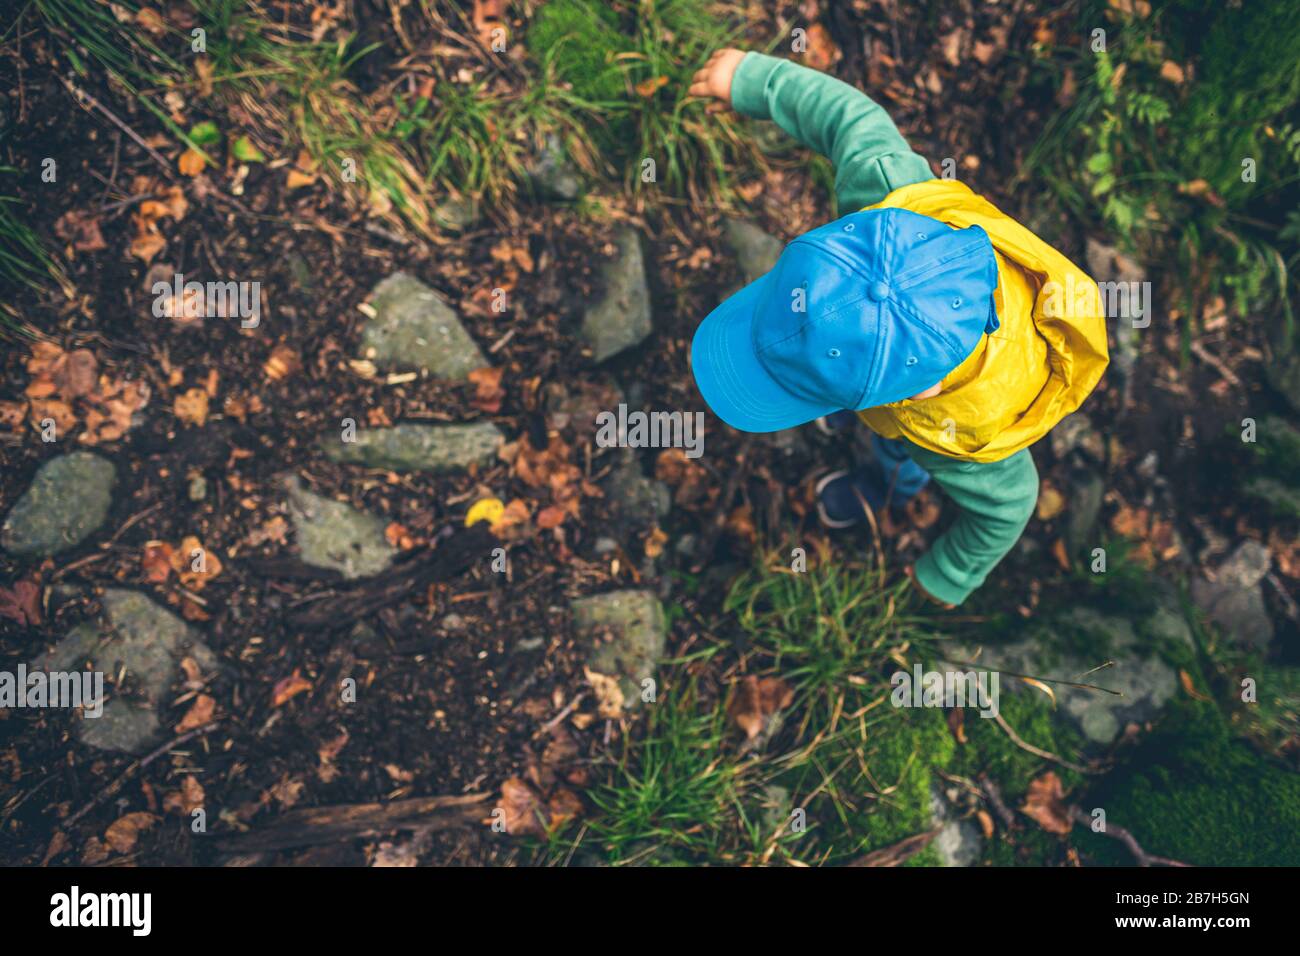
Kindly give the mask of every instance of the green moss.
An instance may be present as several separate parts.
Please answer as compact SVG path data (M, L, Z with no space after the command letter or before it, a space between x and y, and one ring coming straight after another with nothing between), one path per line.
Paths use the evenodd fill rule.
M996 784L1009 805L1017 804L1026 792L1032 779L1047 770L1055 770L1067 791L1083 782L1083 776L1065 767L1037 756L1016 745L993 718L980 718L977 711L968 711L964 724L967 743L956 748L956 758L951 768L953 772L973 779L984 773ZM1000 714L1025 742L1074 762L1085 741L1056 714L1048 698L1037 691L1018 690L1000 695Z
M821 745L805 762L778 777L779 784L789 790L795 800L805 799L808 794L821 789L804 807L808 816L809 830L791 850L802 860L842 863L873 850L884 848L931 827L930 807L934 768L946 766L952 759L955 745L941 711L933 709L891 710L882 720L850 733L844 733ZM909 865L939 865L940 859L929 847L909 861Z
M1103 807L1109 822L1128 828L1147 852L1198 865L1300 865L1300 777L1261 755L1232 735L1226 718L1210 703L1181 698L1174 702L1154 733L1144 740L1122 766L1101 780L1081 804L1084 808ZM1090 862L1105 865L1132 865L1132 858L1118 841L1077 827L1076 844Z

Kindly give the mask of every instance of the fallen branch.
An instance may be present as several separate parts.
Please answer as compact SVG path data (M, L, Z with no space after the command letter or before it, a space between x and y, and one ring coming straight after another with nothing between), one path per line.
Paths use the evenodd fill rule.
M220 852L231 855L268 852L293 848L323 845L358 838L371 838L399 830L440 830L477 825L483 817L483 804L492 796L486 792L458 796L439 796L412 798L384 804L379 803L340 805L291 811L283 815L272 825L240 834L214 837Z
M91 802L63 822L60 829L67 830L94 809L115 795L132 776L160 757L186 742L216 729L220 721L211 722L182 734L129 765L115 780L97 794Z
M1157 866L1180 867L1190 867L1187 863L1147 853L1129 831L1122 827L1108 822L1103 830L1095 831L1123 842L1139 865L1144 867ZM1091 827L1092 818L1079 807L1073 805L1069 810L1071 819L1076 823Z
M846 864L847 867L894 867L902 865L930 844L940 831L941 827L936 827L931 830L913 835L893 845L873 851Z
M343 586L288 613L287 622L292 628L335 630L346 627L359 618L372 616L380 610L407 599L414 593L421 593L429 583L451 579L461 574L476 561L489 559L497 540L484 522L443 540L437 548L387 571Z

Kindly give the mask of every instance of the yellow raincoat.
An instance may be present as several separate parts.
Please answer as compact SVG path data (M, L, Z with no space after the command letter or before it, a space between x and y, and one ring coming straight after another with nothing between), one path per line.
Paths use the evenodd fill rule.
M866 425L885 438L905 438L921 447L949 457L978 462L999 461L1034 443L1080 405L1098 382L1108 363L1106 326L1096 282L1056 250L959 181L931 180L896 189L870 209L886 207L904 208L960 228L978 224L988 233L997 257L998 284L993 297L1001 328L985 336L972 354L942 380L942 393L930 399L900 401L857 413Z

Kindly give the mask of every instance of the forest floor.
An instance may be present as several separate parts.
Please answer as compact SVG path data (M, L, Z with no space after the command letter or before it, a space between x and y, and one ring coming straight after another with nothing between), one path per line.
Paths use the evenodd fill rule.
M0 855L5 863L513 863L535 858L533 815L556 823L596 813L585 792L620 760L640 717L610 709L573 603L616 590L652 592L665 608L664 651L719 700L749 673L725 599L735 573L795 548L852 562L879 550L891 584L952 516L952 506L932 490L879 530L826 536L811 505L815 477L860 455L860 436L823 436L811 426L775 436L744 437L707 415L705 455L600 448L590 421L618 407L707 412L689 376L688 346L697 322L744 278L724 223L739 214L782 242L832 217L830 198L797 158L781 157L740 184L748 211L631 198L615 183L587 179L581 202L554 201L523 188L510 204L433 237L401 232L352 203L293 155L182 172L183 144L96 72L75 82L92 100L70 93L49 35L31 22L0 59L10 121L0 161L25 172L17 192L35 227L65 263L67 284L13 290L0 393L0 513L9 513L44 464L72 449L109 459L115 475L102 519L72 546L47 555L0 551L0 662L14 671L107 610L106 588L145 594L182 642L166 651L175 682L153 694L150 743L127 752L89 746L64 712L0 710ZM1258 586L1281 648L1296 648L1296 541L1224 478L1244 462L1239 423L1281 408L1263 385L1263 343L1220 325L1200 338L1189 362L1173 325L1157 312L1127 380L1108 374L1069 433L1033 448L1045 492L1023 542L969 609L943 617L902 596L909 614L935 616L936 627L982 633L1031 623L1087 590L1087 559L1064 544L1084 472L1104 478L1104 494L1082 541L1126 541L1133 573L1183 585L1251 539L1268 547L1273 568ZM1033 0L922 19L909 5L854 4L823 19L831 71L870 90L934 167L955 156L962 180L1081 263L1111 242L1060 215L1048 215L1033 185L1006 186L1058 103L1015 51L1057 20ZM414 276L446 300L489 368L452 380L377 368L362 346L375 286L396 272ZM439 472L337 460L326 451L351 419L359 432L405 424L491 423L502 435L491 454ZM418 828L416 841L389 839L382 821L264 851L223 839L284 829L308 809L464 795L474 825ZM586 312L602 296L627 226L641 235L653 332L615 357L598 362L579 332ZM183 321L155 315L153 283L173 276L260 281L262 312L256 329L219 315ZM370 573L304 559L300 537L320 499L347 504L356 554L380 552ZM385 12L358 3L361 33L390 50L440 43L434 28L411 21L400 39ZM187 128L203 118L237 131L240 113L197 99L177 106ZM507 505L491 536L465 523L470 507L488 498ZM113 693L135 701L143 679L103 664ZM384 54L368 71L389 80L410 61ZM766 43L778 13L751 17L753 43ZM493 570L493 548L507 549L509 573ZM34 174L51 158L59 172L53 185ZM58 439L43 442L41 419L55 417ZM491 827L498 806L515 836ZM182 824L206 809L204 832Z

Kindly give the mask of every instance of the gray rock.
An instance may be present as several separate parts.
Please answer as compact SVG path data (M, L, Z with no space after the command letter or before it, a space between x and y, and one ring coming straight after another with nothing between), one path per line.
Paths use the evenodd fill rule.
M1143 722L1154 718L1177 691L1178 681L1175 669L1158 656L1151 635L1156 627L1164 634L1190 642L1191 636L1185 622L1180 630L1159 610L1154 617L1132 622L1125 618L1103 614L1086 607L1076 607L1052 620L1025 639L1003 646L985 645L978 659L981 669L1012 671L1036 677L1072 680L1110 658L1115 664L1084 681L1119 692L1114 694L1057 684L1051 685L1057 697L1057 712L1092 743L1104 745L1114 742L1128 722ZM1061 650L1058 639L1067 633L1084 639L1074 645L1096 643L1097 654L1085 657L1075 650ZM1001 678L999 692L1037 692L1012 677ZM958 649L956 659L971 661L971 649ZM1181 618L1181 614L1171 609L1167 611Z
M723 237L734 253L741 268L746 285L772 269L784 249L784 244L751 222L728 218L723 224Z
M209 674L217 668L217 658L189 625L139 592L121 589L107 589L103 596L104 619L77 624L52 650L32 663L31 668L49 671L81 670L88 661L94 670L123 676L130 696L117 695L107 702L100 717L83 719L76 725L80 741L100 749L138 754L157 739L161 724L156 710L173 698L173 686L181 675L180 662L188 657Z
M116 479L114 465L106 459L88 452L76 451L47 460L38 469L28 490L17 500L0 529L0 546L14 555L46 557L75 547L101 526L110 508L112 489Z
M420 471L434 473L444 473L492 462L505 437L496 426L487 421L464 424L399 424L391 427L358 429L355 442L344 442L333 436L322 439L323 452L333 461L399 471Z
M658 660L664 656L668 620L659 600L651 591L628 589L576 599L572 603L573 621L578 637L591 646L586 665L594 671L619 678L624 697L624 707L630 711L641 705L641 681L653 677Z
M603 297L585 311L579 335L591 349L595 362L601 362L643 341L653 330L650 296L640 235L632 227L624 227L616 234L617 254L602 270L604 289Z
M1075 473L1071 478L1071 494L1066 516L1065 539L1068 554L1077 555L1098 545L1094 534L1103 501L1105 486L1101 476L1091 470Z
M671 490L662 482L645 476L634 457L628 456L611 474L604 484L604 489L619 530L625 532L638 532L646 530L668 515L671 509Z
M434 207L433 214L435 222L441 227L453 232L461 232L473 225L480 217L480 208L478 202L470 197L448 197Z
M1064 460L1071 451L1079 450L1095 463L1103 463L1105 455L1102 436L1094 429L1090 420L1086 414L1077 412L1063 418L1050 433L1050 437L1053 453L1058 460Z
M527 171L534 188L541 198L573 202L581 193L581 181L577 171L570 161L562 144L557 136L552 135L547 137L543 150L536 160Z
M490 365L483 353L461 323L456 313L439 294L410 275L398 271L383 280L373 290L370 303L376 314L366 322L361 341L361 358L373 361L377 367L385 369L420 369L437 379L453 381L464 379L470 371Z
M1205 612L1210 621L1242 645L1257 648L1267 647L1274 637L1274 628L1265 604L1261 584L1271 565L1271 555L1268 548L1254 541L1247 540L1241 544L1213 574L1196 578L1192 581L1191 596L1194 603Z
M378 517L364 513L343 502L334 501L307 490L295 476L286 483L289 496L289 514L294 527L301 561L309 565L336 570L351 579L373 575L388 568L396 552L384 536L385 522Z
M933 822L942 828L929 845L936 851L945 867L972 867L982 857L984 838L979 828L971 820L958 819L947 801L937 787L932 786L930 809Z

